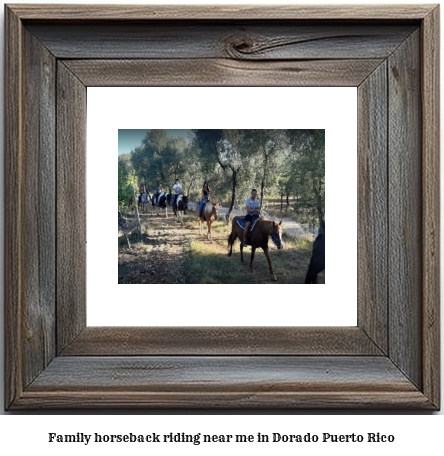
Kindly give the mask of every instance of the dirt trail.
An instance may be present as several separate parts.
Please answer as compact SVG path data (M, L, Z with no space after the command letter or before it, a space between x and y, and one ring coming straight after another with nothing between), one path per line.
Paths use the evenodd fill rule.
M118 277L118 283L150 283L154 284L167 283L182 283L187 274L183 264L186 253L185 249L191 241L196 240L210 246L215 253L225 255L227 251L227 236L213 232L213 244L204 237L199 235L197 223L186 220L183 225L177 222L173 214L169 212L167 217L163 214L159 216L141 212L140 216L142 231L147 234L143 236L143 242L131 242L131 250L128 249L123 237L123 232L119 230ZM127 233L136 228L134 214L130 212L128 216ZM191 210L188 214L195 214Z
M143 236L142 242L132 242L129 250L123 236L123 232L119 231L118 274L118 283L159 284L170 284L189 283L193 275L185 264L189 257L189 248L191 241L197 241L206 251L217 257L216 268L229 269L233 274L242 278L242 283L274 283L270 276L267 261L261 249L257 252L254 263L255 273L251 275L249 266L250 254L250 247L244 248L244 257L245 263L241 263L239 244L238 240L234 245L232 258L227 256L227 234L213 230L213 237L214 243L199 235L199 231L191 210L183 225L177 222L172 214L158 216L142 213L140 214ZM274 269L280 283L301 283L305 274L309 259L310 253L284 248L283 252L272 252L276 249L273 243L269 243ZM134 213L128 215L127 234L135 228ZM284 265L277 260L281 257L290 263ZM209 276L217 277L217 269Z
M131 252L124 243L120 240L118 260L119 283L182 283L182 277L184 273L182 258L184 254L184 246L191 240L197 237L198 232L190 223L186 223L182 226L176 222L173 215L159 217L141 213L140 216L142 228L147 233L142 242L133 243ZM129 215L130 226L133 215Z

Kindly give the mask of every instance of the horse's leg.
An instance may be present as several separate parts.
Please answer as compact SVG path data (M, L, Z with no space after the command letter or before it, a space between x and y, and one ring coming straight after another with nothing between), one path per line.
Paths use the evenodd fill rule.
M256 248L255 246L252 246L251 249L250 267L250 268L253 273L254 271L253 266L253 262Z
M270 256L269 255L268 246L267 246L263 249L267 259L269 265L270 271L271 276L272 276L274 281L277 281L277 279L274 273L272 268Z
M244 262L243 255L243 243L241 240L240 248L241 258L241 262Z
M229 258L232 254L232 250L233 244L235 241L237 237L236 233L233 231L232 231L229 236L228 241L228 246L229 250L228 254Z

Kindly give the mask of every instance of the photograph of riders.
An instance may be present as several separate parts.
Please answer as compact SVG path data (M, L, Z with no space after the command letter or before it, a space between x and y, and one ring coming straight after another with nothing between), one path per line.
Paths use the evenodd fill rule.
M195 129L147 129L143 130L119 130L118 181L118 284L258 284L325 284L325 129L262 130L239 129L225 130ZM244 252L249 254L249 262L244 261ZM257 249L265 253L255 257ZM138 188L139 198L134 200Z

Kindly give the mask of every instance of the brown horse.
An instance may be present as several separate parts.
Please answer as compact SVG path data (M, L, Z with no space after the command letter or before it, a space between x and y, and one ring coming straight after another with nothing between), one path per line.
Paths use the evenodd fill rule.
M213 243L211 230L211 226L214 220L217 220L219 213L219 209L220 205L218 201L218 203L206 202L206 203L202 212L202 216L199 222L199 204L196 208L196 212L197 222L199 226L199 234L202 235L202 228L205 221L207 225L207 238Z
M252 249L251 252L250 267L253 272L253 261L256 248L262 248L267 259L269 266L271 275L276 282L277 279L272 268L268 247L268 239L270 235L273 241L279 250L283 249L282 240L282 231L281 222L278 223L274 221L264 220L258 220L254 229L250 234L249 245L250 243ZM238 237L241 242L240 253L241 251L241 261L244 262L243 257L243 238L244 230L238 225L237 221L244 217L238 216L233 219L232 226L232 231L229 236L228 241L229 251L228 256L232 256L232 250L233 244Z

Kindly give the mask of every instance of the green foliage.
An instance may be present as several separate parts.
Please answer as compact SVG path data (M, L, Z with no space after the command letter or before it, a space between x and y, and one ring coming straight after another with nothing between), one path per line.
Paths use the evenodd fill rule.
M325 229L325 130L290 130L289 138L292 145L295 158L292 164L292 188L298 199L295 205L295 211L302 223L306 223L312 226L319 224L324 231Z
M119 156L119 202L128 196L129 183L144 183L151 192L156 188L158 181L167 192L173 186L175 179L179 178L184 192L189 195L191 202L200 199L203 182L208 181L212 190L212 198L221 201L231 201L233 207L243 208L252 188L257 188L264 203L272 197L281 196L289 203L289 197L296 197L297 201L294 208L300 222L315 225L325 223L324 209L325 203L325 130L279 130L253 129L235 130L197 129L190 130L187 138L170 136L167 130L148 130L142 144L134 149L128 156Z
M124 206L128 205L130 200L133 196L134 192L134 188L137 184L136 174L132 166L131 161L131 154L123 154L118 157L118 206Z
M131 159L133 167L140 182L146 183L147 189L153 191L157 186L159 182L165 190L171 189L176 179L180 179L182 186L187 193L196 178L196 173L198 166L198 162L195 155L192 150L191 138L175 137L169 136L166 130L149 130L142 142L141 146L136 148L131 154Z

